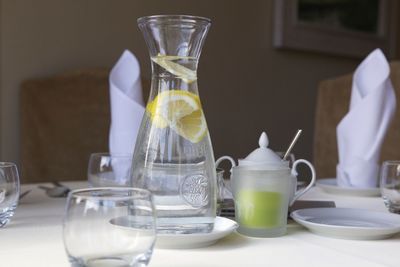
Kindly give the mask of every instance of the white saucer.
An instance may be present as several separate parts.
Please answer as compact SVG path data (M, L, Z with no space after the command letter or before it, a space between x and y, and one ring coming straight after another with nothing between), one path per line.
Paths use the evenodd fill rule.
M234 231L238 226L236 222L227 218L221 217L216 217L213 231L209 233L189 234L157 234L156 246L157 248L180 249L188 249L204 247L211 245L215 243L220 239L228 235Z
M335 238L361 240L371 240L388 238L396 233L400 232L400 215L388 213L365 210L361 209L339 208L314 208L310 209L305 209L297 210L291 213L291 217L298 223L309 229L312 232L316 234Z
M336 178L328 178L326 179L321 179L317 180L316 185L318 187L324 190L325 192L333 194L345 195L352 196L356 196L371 197L380 196L380 189L378 188L364 188L366 189L361 188L341 187L337 186Z

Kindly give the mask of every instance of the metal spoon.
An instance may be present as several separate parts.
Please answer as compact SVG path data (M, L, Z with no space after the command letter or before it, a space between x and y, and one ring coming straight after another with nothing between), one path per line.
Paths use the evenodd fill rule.
M303 130L299 129L293 139L287 150L282 159L283 161L286 160L286 159L290 153L296 143L302 132L302 131Z
M38 188L45 190L45 193L50 197L56 197L54 198L61 197L66 197L68 194L70 190L69 188L62 185L55 185L55 187L51 187L43 186L39 185Z
M65 194L65 198L71 190L70 188L65 185L60 183L61 182L55 181L51 182L57 187L62 187L66 189L67 191Z

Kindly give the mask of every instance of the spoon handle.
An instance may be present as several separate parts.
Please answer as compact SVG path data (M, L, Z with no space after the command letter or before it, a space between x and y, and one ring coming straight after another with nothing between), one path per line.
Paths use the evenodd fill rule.
M299 129L293 139L287 150L282 159L283 161L286 160L291 151L296 143L302 132L302 131L303 130Z
M47 190L52 189L50 187L39 185L38 188L45 190Z

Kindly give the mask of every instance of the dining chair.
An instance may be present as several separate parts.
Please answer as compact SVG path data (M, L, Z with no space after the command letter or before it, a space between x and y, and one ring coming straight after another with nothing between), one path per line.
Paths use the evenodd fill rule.
M27 80L21 84L20 101L21 120L20 131L21 151L20 155L21 173L21 181L25 183L46 182L68 180L86 180L88 160L91 153L108 151L108 138L110 122L109 78L109 70L103 69L87 69L62 74L47 78ZM150 83L147 79L142 79L143 88L149 88Z
M319 85L318 90L315 117L314 139L313 150L313 161L318 178L332 178L336 176L336 166L338 162L338 154L336 138L336 127L341 120L347 113L349 109L350 98L353 73L336 78L322 81ZM397 102L397 108L394 119L388 131L381 150L381 160L400 159L400 61L394 61L390 63L391 74L390 76L395 90Z
M21 181L27 183L68 180L79 180L86 179L86 172L89 155L93 152L107 151L110 116L108 82L108 70L102 69L88 69L62 74L47 78L28 80L22 83L20 97L21 125L20 129L21 149L20 153L21 173Z

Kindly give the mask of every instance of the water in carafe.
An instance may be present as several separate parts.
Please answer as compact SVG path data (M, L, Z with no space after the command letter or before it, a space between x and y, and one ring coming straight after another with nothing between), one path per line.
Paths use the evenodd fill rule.
M177 15L173 16L162 15L139 18L138 23L139 27L143 33L149 50L152 68L152 76L151 89L145 112L137 138L132 165L132 185L148 189L153 193L157 216L157 227L159 233L188 233L209 232L213 229L216 211L216 176L213 152L207 125L198 92L197 81L197 67L202 45L210 25L209 19L198 17Z

